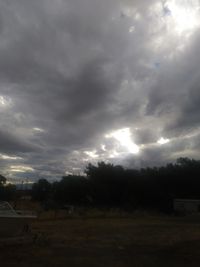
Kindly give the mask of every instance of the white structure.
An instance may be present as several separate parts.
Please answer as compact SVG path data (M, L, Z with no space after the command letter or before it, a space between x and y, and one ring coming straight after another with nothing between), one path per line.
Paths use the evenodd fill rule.
M173 205L174 209L175 212L179 214L187 214L200 213L200 200L196 199L174 199Z
M34 215L25 213L22 211L15 211L8 202L0 202L0 239L2 238L9 237L13 237L25 234L29 229L29 222L36 218Z

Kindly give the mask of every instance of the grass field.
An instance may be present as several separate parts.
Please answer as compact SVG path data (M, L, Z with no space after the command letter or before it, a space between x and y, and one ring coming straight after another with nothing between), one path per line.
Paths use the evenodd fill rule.
M87 217L65 218L56 218L50 216L43 216L33 223L32 228L32 238L27 240L8 242L2 242L0 245L0 261L2 266L7 267L17 266L22 267L40 266L47 267L57 266L64 267L68 266L73 267L77 266L98 267L113 266L117 267L150 266L158 267L173 266L200 266L200 221L190 220L184 217L180 218L159 216L139 215L128 217L102 217L91 218Z

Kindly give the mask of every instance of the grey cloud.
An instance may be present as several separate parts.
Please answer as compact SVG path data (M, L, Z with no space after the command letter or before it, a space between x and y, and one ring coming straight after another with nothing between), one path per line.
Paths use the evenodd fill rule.
M147 144L156 143L158 141L159 137L160 136L156 136L155 131L155 129L150 129L146 128L148 129L142 128L144 129L137 129L136 127L136 130L134 130L133 138L136 144Z
M104 134L122 128L129 127L132 132L134 143L149 145L156 142L161 136L171 139L185 135L189 129L195 130L198 125L199 111L198 105L199 99L198 87L199 79L199 72L198 68L199 60L199 39L197 31L182 54L176 51L176 59L170 59L169 54L174 46L174 41L168 39L170 45L164 44L162 48L154 49L152 43L165 30L163 26L159 26L157 16L149 13L149 8L158 1L127 1L56 0L19 0L15 1L1 1L0 6L0 96L9 97L13 104L6 108L0 106L2 113L0 122L1 132L0 152L9 153L22 153L25 163L36 169L33 175L62 175L65 169L84 165L84 151L96 150L104 156L104 152L100 151L99 146L105 143L108 150L116 146L116 142L105 141ZM180 145L168 145L168 149L156 147L147 149L136 157L138 162L160 163L173 157L174 152L186 152L189 148L195 150L195 140L191 139L189 145L187 140ZM135 19L131 12L136 12L140 13L140 19ZM33 127L42 128L43 132L34 132ZM119 159L124 164L128 163L129 158ZM130 27L134 27L133 33L129 32ZM74 157L74 151L80 151Z
M36 150L37 147L32 144L31 144L24 140L19 137L15 136L15 135L5 131L0 130L0 151L4 153L8 153L13 154L23 152L23 153L30 152Z

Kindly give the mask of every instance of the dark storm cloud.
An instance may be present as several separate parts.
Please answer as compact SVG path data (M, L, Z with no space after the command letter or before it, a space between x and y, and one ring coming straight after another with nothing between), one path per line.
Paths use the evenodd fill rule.
M19 137L15 136L15 135L5 131L0 130L0 149L2 153L10 153L11 155L17 153L15 152L20 153L20 152L25 153L33 151L38 149L39 152L39 148L38 148L32 144L27 142Z
M159 138L160 137L155 135L155 131L152 129L145 128L141 129L138 129L136 128L133 135L134 136L134 140L136 144L149 144L157 142L157 141Z
M85 152L90 151L106 160L114 150L122 151L119 144L115 141L105 140L105 134L123 128L130 128L134 143L147 146L137 157L138 162L159 163L171 158L176 153L186 153L190 148L196 156L197 150L193 144L198 144L195 138L184 139L185 135L197 128L200 113L198 103L200 98L198 89L199 79L199 39L197 31L181 55L177 48L180 44L180 39L172 38L165 34L166 26L162 24L165 10L163 4L156 1L134 1L128 0L124 1L58 0L21 0L13 1L5 0L0 3L0 110L1 114L0 125L0 152L20 156L24 159L18 163L33 167L32 177L42 176L46 177L63 175L67 170L73 171L76 167L83 167L90 159ZM181 134L183 139L179 145L177 139L174 146L167 144L167 148L155 144L162 136L173 140ZM129 159L120 157L121 162L127 163ZM157 45L162 37L164 40L161 45ZM9 168L9 163L5 161L5 166ZM104 150L101 145L106 145Z
M75 57L74 65L81 64L79 60L79 54L81 57L79 50L82 46L74 43L82 40L86 33L81 25L81 20L70 2L67 6L60 1L62 8L58 8L51 2L50 4L44 1L35 1L35 3L21 1L13 3L7 1L1 4L1 36L5 43L5 47L0 49L0 63L1 82L5 85L0 87L3 95L8 95L12 98L14 105L13 112L21 114L22 119L18 121L18 127L25 128L21 132L22 140L16 140L8 131L8 134L1 133L1 152L30 152L30 147L26 144L27 139L33 142L39 142L43 144L43 149L49 150L52 145L62 146L76 143L80 138L73 126L77 119L81 123L79 116L84 112L87 114L99 102L103 100L106 93L103 86L103 77L99 77L102 81L98 79L98 74L94 63L88 71L86 66L82 71L79 67L70 65ZM34 165L40 172L42 168L38 161L38 155L30 153L26 163ZM34 133L30 135L26 133L26 128L32 128L35 126L44 127L46 131L42 136ZM44 152L39 157L48 170L52 164L51 156ZM73 67L77 68L80 77L70 77ZM52 150L51 153L59 159L59 154ZM68 6L72 6L72 11L68 17ZM96 101L91 101L90 96L94 97L95 94L97 97ZM70 125L70 129L68 132L63 124ZM63 7L65 11L60 17L60 11ZM12 132L12 126L7 125L8 130ZM87 32L88 39L92 29ZM10 122L17 122L14 117ZM91 91L91 86L96 87ZM101 94L100 89L105 92ZM59 11L57 15L55 11Z
M142 149L139 156L133 156L129 155L123 160L125 165L129 168L141 168L151 166L151 167L158 166L162 166L167 164L168 163L175 162L177 158L182 157L186 157L188 156L194 158L198 158L198 157L197 153L198 149L195 145L194 146L195 142L193 139L187 138L179 138L181 139L176 139L172 140L168 143L161 145L157 143L147 145L147 146Z
M176 61L173 61L166 65L164 71L150 91L148 99L148 104L146 108L146 114L159 117L168 114L168 119L165 124L164 131L166 134L174 136L186 134L197 128L199 124L200 108L199 104L200 98L199 82L200 82L199 76L200 72L199 65L200 61L198 56L199 52L199 43L200 33L198 30L194 36L190 46L185 49L184 56L182 55L177 56Z

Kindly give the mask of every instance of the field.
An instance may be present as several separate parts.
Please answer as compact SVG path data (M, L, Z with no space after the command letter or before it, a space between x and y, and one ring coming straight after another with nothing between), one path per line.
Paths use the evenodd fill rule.
M23 240L4 242L0 242L0 261L3 267L13 267L17 266L22 267L54 267L62 267L66 266L75 267L84 266L91 267L116 266L114 267L151 266L158 267L173 266L200 266L200 220L196 218L156 216L141 214L126 216L109 216L105 214L102 216L86 216L68 217L62 216L55 218L50 214L42 216L33 223L31 238Z

